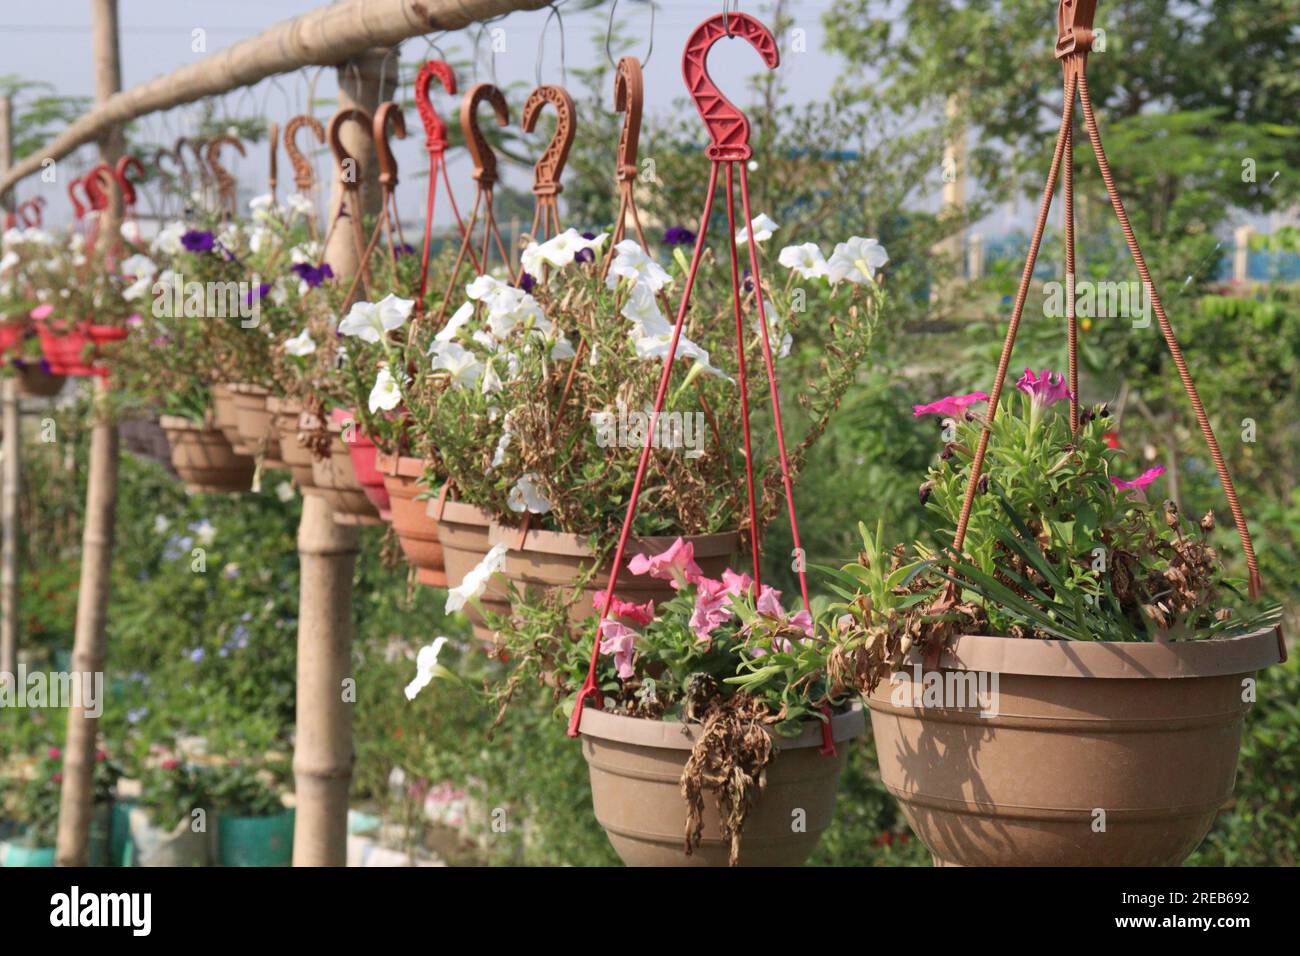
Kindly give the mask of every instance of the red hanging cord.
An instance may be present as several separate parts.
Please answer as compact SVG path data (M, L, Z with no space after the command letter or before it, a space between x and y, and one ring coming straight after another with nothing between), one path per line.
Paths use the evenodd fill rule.
M781 429L779 399L762 295L762 282L753 230L745 164L753 154L748 142L749 126L744 114L724 97L707 73L707 56L714 43L725 36L745 39L755 48L770 69L779 65L779 53L774 37L760 20L740 12L706 18L691 35L683 53L683 78L712 139L706 153L711 162L703 214L664 364L605 593L612 596L617 586L658 421L664 405L676 353L706 241L720 169L726 166L727 204L734 312L736 321L739 390L746 451L746 471L755 589L759 588L759 543L750 434L747 376L744 361L744 332L734 206L734 165L740 164L740 190L766 370L772 399L779 454L795 545L799 541L788 458ZM614 601L604 601L597 623L587 677L576 698L568 730L569 737L579 733L583 708L589 698L597 708L602 704L596 681L600 642L599 631ZM823 754L835 753L829 719L822 724ZM798 570L805 608L809 607L806 577L802 561Z

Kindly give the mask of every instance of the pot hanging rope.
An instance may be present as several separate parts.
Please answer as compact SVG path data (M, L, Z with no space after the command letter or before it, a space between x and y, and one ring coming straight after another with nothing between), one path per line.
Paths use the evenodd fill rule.
M665 401L674 361L703 252L720 174L725 173L732 295L737 348L739 396L746 463L746 481L754 587L761 588L759 561L760 547L748 402L748 383L744 355L744 333L734 196L738 168L740 196L746 231L762 350L768 383L782 477L795 553L802 555L788 458L784 439L780 405L753 226L746 165L752 154L749 139L749 124L743 113L723 95L707 73L707 56L715 43L725 37L739 37L752 45L770 70L779 66L779 51L771 31L753 16L738 12L717 15L704 20L689 37L683 55L683 77L712 141L705 151L711 163L699 230L653 406L605 594L614 596L652 446L652 440ZM606 600L602 604L586 680L578 693L567 733L577 737L586 701L602 706L596 678L600 644L599 629L614 601ZM810 610L804 562L797 562L803 606ZM834 753L829 721L823 724L823 753Z
M981 430L964 496L953 544L953 554L961 554L983 467L986 452L1056 186L1064 166L1062 187L1065 218L1065 236L1068 370L1071 426L1076 432L1079 425L1078 392L1077 318L1074 303L1075 253L1073 158L1073 109L1076 95L1081 107L1085 125L1105 187L1161 331L1212 458L1229 505L1248 568L1250 597L1260 597L1262 584L1251 537L1229 470L1128 218L1103 147L1087 84L1086 67L1094 36L1093 21L1098 0L1059 0L1055 56L1062 63L1064 98L1057 138L1033 233L988 402L988 418ZM947 586L939 604L946 607L956 600L956 585ZM927 661L936 664L941 648L927 648ZM1283 643L1279 626L1279 646Z

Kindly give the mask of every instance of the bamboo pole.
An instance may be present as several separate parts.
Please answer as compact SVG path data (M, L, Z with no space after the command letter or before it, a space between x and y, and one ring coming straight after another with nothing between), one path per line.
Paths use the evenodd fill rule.
M106 652L106 623L116 511L119 453L119 438L105 378L94 379L94 418L89 457L82 555L72 665L74 672L94 680L100 690ZM89 837L93 813L93 783L98 717L88 714L84 692L70 703L64 750L63 779L57 835L56 861L60 866L85 866L88 862ZM92 0L92 42L97 102L103 103L120 90L121 78L117 26L117 0ZM121 214L110 206L100 227L100 242L105 248L90 251L93 255L104 251L117 239ZM100 141L101 159L113 163L121 146L121 136L107 131Z
M342 0L270 27L261 33L202 60L103 101L39 151L21 161L0 178L0 193L40 169L44 158L60 159L80 146L139 116L167 109L257 83L263 79L311 65L337 65L370 49L389 47L413 36L456 29L514 11L539 9L550 0Z
M347 812L353 760L352 705L344 693L344 681L352 677L352 587L358 544L358 528L335 523L332 510L320 495L305 495L298 536L301 575L298 640L296 737L294 759L296 810L293 860L294 866L341 866L346 864ZM381 68L387 49L371 50L339 68L340 108L358 106L372 115L380 102L392 96L396 67ZM343 144L358 161L363 215L378 215L382 209L370 132L348 122L341 130ZM337 277L348 278L361 266L352 231L342 223L332 233L324 256ZM330 206L333 216L344 198L340 171L336 166Z
M17 649L19 638L19 506L21 491L21 419L16 378L9 374L0 387L0 400L2 404L3 456L2 501L0 505L0 518L3 522L3 538L0 544L0 682L17 673ZM12 104L9 97L0 95L0 173L12 165ZM0 217L14 209L12 192L6 192L0 199Z

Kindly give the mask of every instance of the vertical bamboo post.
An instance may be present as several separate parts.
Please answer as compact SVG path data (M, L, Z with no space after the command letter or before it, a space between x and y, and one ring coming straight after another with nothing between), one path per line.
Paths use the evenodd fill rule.
M82 558L72 664L73 671L93 680L103 672L106 651L105 633L116 507L119 453L117 425L112 415L106 381L96 377L94 419L89 456ZM85 866L88 862L89 835L93 814L93 776L98 717L87 715L84 690L69 706L57 840L56 860L60 866ZM117 26L117 0L92 0L92 42L97 102L102 103L120 90L121 81ZM117 238L121 208L109 208L100 228L101 247L87 251L92 255L104 254ZM121 132L114 129L100 141L101 159L114 163L121 150ZM95 683L103 688L102 678Z
M21 491L20 459L22 443L19 399L16 380L12 375L5 378L0 389L0 400L2 404L3 452L3 473L0 508L0 518L3 522L3 539L0 543L0 682L17 673L17 650L19 635L19 574L18 559L19 537L19 502ZM7 170L12 163L12 105L9 97L0 95L0 171ZM14 209L13 195L11 190L0 197L0 217Z
M298 535L301 576L299 617L294 767L296 804L293 862L295 866L341 866L346 864L347 812L353 760L351 703L344 699L344 681L352 677L352 586L358 543L358 528L335 523L331 507L318 495L305 496ZM339 67L340 108L357 106L372 114L381 101L391 96L398 65L382 66L386 48L367 53ZM363 210L348 209L348 215L378 215L382 206L371 132L349 122L341 131L344 144L358 162ZM343 279L354 275L360 264L351 229L341 223L333 232L324 255L335 275ZM335 170L330 208L335 214L344 198L340 170Z

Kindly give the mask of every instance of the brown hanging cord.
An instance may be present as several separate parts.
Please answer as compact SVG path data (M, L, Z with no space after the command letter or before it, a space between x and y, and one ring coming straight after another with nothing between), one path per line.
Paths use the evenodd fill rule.
M1060 167L1065 160L1066 253L1068 275L1073 286L1074 254L1072 147L1071 135L1074 99L1077 91L1088 133L1107 192L1140 277L1148 293L1162 333L1219 475L1241 543L1249 572L1249 594L1253 599L1262 593L1262 583L1250 534L1231 476L1169 320L1166 315L1122 203L1100 137L1087 85L1086 65L1093 38L1092 24L1097 0L1060 0L1058 10L1058 37L1055 54L1063 65L1065 96L1058 136L1034 231L988 404L988 417L979 437L953 543L953 553L961 553L990 435L1052 199ZM1072 427L1077 428L1077 336L1073 306L1069 308L1069 349ZM942 602L955 599L955 587L949 584ZM1067 298L1073 303L1072 287ZM930 651L937 658L937 648Z

